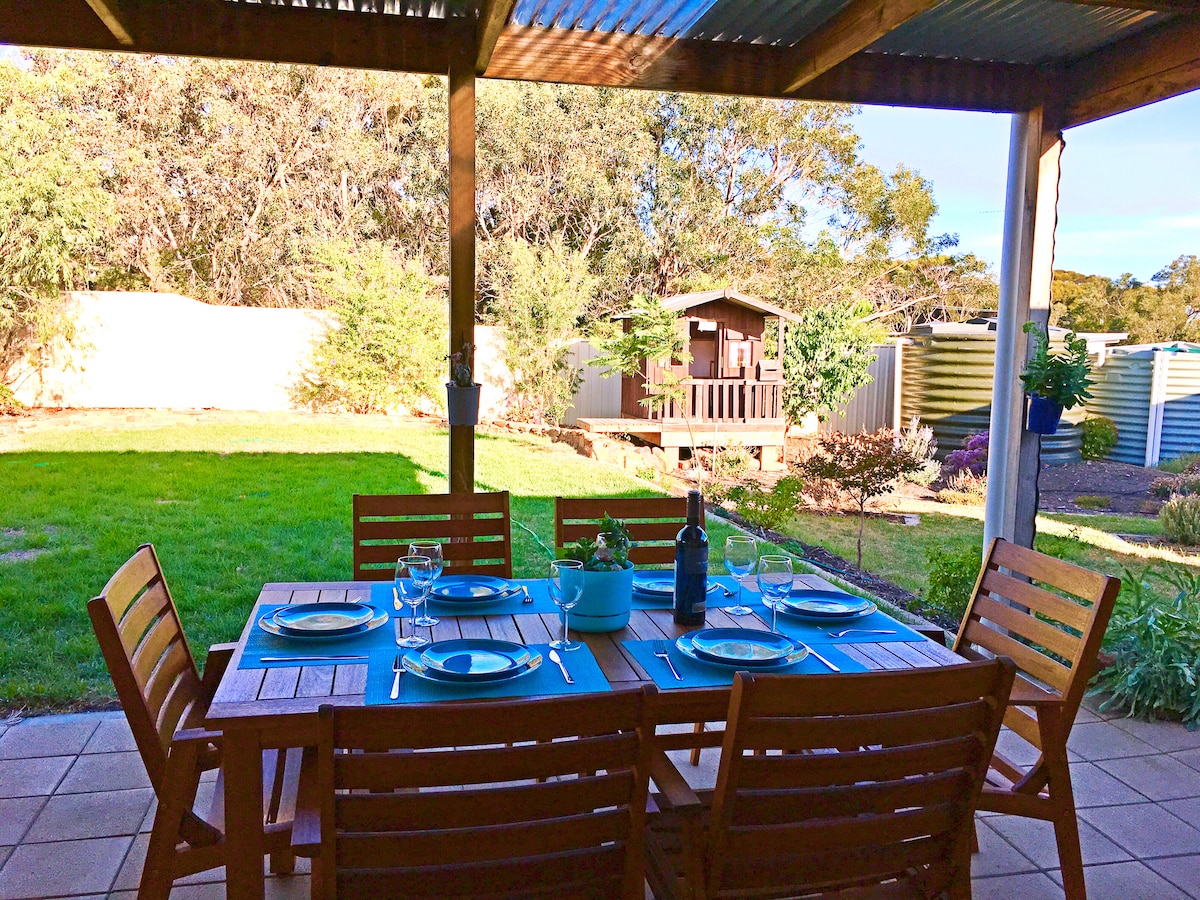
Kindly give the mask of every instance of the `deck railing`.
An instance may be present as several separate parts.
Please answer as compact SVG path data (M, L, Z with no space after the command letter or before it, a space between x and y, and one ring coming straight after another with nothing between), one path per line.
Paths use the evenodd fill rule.
M734 423L782 420L782 382L763 382L741 379L729 378L725 379L690 379L681 384L685 393L683 405L671 402L649 411L648 418L653 421L690 419L694 422L727 422Z

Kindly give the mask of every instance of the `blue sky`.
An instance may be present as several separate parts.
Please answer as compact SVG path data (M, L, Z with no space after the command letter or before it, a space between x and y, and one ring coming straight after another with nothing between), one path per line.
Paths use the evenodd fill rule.
M1128 272L1145 281L1181 253L1200 254L1200 90L1065 132L1055 266L1114 277ZM888 170L902 162L932 181L939 210L933 229L960 235L960 250L971 251L999 266L1010 116L866 106L855 121L866 159Z

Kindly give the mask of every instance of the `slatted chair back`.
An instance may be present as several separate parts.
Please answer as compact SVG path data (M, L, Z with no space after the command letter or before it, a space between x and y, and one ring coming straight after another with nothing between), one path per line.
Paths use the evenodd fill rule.
M437 540L441 542L446 573L451 574L483 574L508 578L512 571L509 492L465 493L426 495L353 495L353 576L356 581L385 581L394 579L396 559L407 554L409 545L414 540Z
M772 676L738 673L734 682L712 810L705 861L707 897L788 896L907 878L919 896L970 896L970 832L975 808L1013 678L1014 665L1003 659L950 667L847 675Z
M555 546L563 547L583 537L594 539L598 531L597 524L606 514L625 522L633 539L638 545L630 550L629 559L637 565L660 565L673 563L675 555L674 541L680 529L686 524L687 506L686 498L671 497L661 498L592 498L584 499L555 497Z
M161 787L173 733L186 725L199 697L201 680L153 545L145 543L111 578L100 595L88 602L88 613L116 690L151 781L157 790Z
M1069 733L1090 677L1120 589L1120 581L997 538L991 544L955 642L954 651L969 658L1000 654L1012 659L1022 674L1061 693L1060 726ZM1035 716L1016 706L1010 708L1003 723L1037 748L1042 749L1041 733ZM1003 775L1015 781L1025 773L999 755L996 762Z
M648 716L653 688L582 697L369 709L325 706L319 711L318 782L321 800L322 864L314 867L314 894L327 897L598 897L643 898L642 845L653 721Z

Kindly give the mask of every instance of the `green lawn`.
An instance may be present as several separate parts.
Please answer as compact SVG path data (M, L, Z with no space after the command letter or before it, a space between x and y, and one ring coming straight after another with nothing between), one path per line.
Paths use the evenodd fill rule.
M447 432L413 423L386 424L366 419L361 427L343 424L245 426L200 424L153 429L75 429L37 433L0 455L0 671L0 706L38 709L93 705L110 699L113 692L86 615L85 603L141 542L155 543L194 648L237 637L263 582L349 580L351 565L350 498L353 493L444 492L446 484ZM514 574L525 577L543 575L548 555L517 522L553 543L553 496L653 495L651 486L542 438L481 436L477 445L477 489L512 491ZM713 567L720 567L720 549L730 526L714 521L711 535ZM13 560L14 551L43 550L33 559Z

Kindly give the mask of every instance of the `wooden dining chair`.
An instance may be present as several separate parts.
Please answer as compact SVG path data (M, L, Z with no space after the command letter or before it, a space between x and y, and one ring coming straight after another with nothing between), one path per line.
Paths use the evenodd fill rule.
M1004 724L1040 753L1033 765L1021 766L1002 753L995 752L980 803L980 809L1050 821L1054 828L1067 900L1082 900L1086 895L1077 821L1067 756L1067 742L1088 682L1093 675L1100 647L1122 583L1117 578L1105 576L997 538L989 549L952 649L970 660L998 654L1012 658L1019 671Z
M579 897L642 900L644 889L642 849L653 722L650 717L654 691L653 687L586 696L380 708L321 707L314 788L300 799L295 840L300 846L319 840L321 852L313 867L313 897L430 898L485 898Z
M651 816L647 842L647 876L656 898L725 898L824 896L848 889L890 897L969 897L972 818L1014 675L1011 661L993 660L958 666L844 675L760 675L740 672L735 676L715 790L683 810L657 793L653 800L662 812Z
M555 497L555 547L563 547L583 537L595 539L598 529L597 523L606 515L624 521L637 545L630 550L629 559L637 565L656 565L673 564L675 556L674 541L679 531L686 523L687 505L686 498L677 497L623 498L573 498Z
M353 495L353 576L355 581L386 581L394 579L397 558L408 554L408 545L415 540L436 540L441 541L446 570L450 574L483 574L509 578L512 573L510 502L509 492L469 493L405 495Z
M201 772L221 767L221 734L204 728L207 709L236 644L213 645L207 656L203 676L199 675L154 547L145 543L111 578L100 595L87 603L93 628L158 801L138 894L139 900L166 900L175 879L224 865L228 842L223 832L223 774L219 772L212 802L203 814L194 809ZM264 818L272 872L291 872L295 861L290 847L291 813L294 808L302 754L297 750L264 752Z

